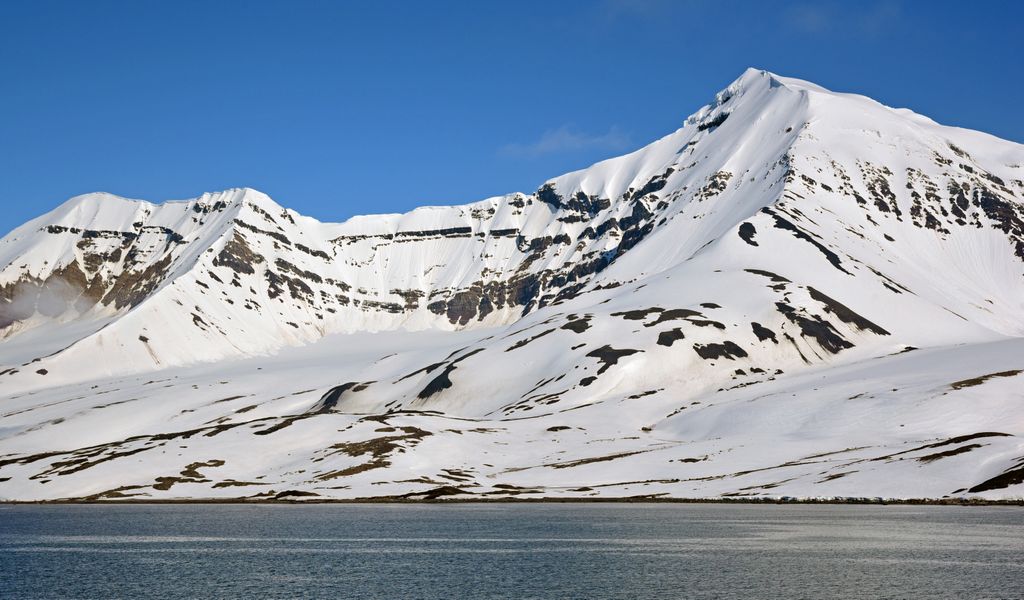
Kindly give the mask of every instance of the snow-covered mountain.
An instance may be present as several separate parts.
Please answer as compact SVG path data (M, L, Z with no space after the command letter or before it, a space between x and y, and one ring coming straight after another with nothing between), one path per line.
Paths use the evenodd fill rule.
M323 223L287 210L256 190L239 189L158 205L101 193L77 197L0 239L0 497L15 499L90 498L463 497L724 496L1021 497L1024 483L1024 147L980 133L940 125L911 111L750 69L673 133L637 151L549 181L532 194L512 194L465 205Z

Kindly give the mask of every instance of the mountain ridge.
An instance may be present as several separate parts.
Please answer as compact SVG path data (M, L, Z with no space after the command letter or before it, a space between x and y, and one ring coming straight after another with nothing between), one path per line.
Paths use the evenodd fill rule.
M113 200L106 194L80 196L0 239L0 486L18 497L219 496L239 487L270 493L259 479L324 498L422 494L449 484L468 496L534 493L571 497L652 493L683 497L748 494L942 496L967 493L993 478L1013 479L1024 433L1015 402L1024 316L1024 146L941 125L865 98L750 69L671 133L634 152L550 179L532 194L513 193L468 204L322 223L283 208L261 192L241 187L166 204ZM211 461L235 474L229 481L171 475ZM109 466L122 464L135 451L147 453L142 475ZM83 467L34 467L42 450ZM244 448L275 448L262 465L244 457ZM182 464L164 456L171 440L181 440ZM92 476L100 471L123 483L121 492ZM969 493L1012 494L1014 483ZM807 459L824 451L850 460ZM97 389L115 400L93 405ZM54 451L47 442L57 435L67 445ZM651 479L623 480L634 471Z
M678 156L721 127L732 127L727 121L737 102L750 93L754 113L737 125L744 126L782 111L782 122L799 121L793 113L825 98L854 99L885 111L893 111L865 97L833 93L808 82L780 77L750 68L709 104L687 119L683 128L633 153L598 163L591 167L551 179L532 195L515 193L461 206L420 208L405 214L358 216L341 223L321 223L286 210L265 195L247 188L237 188L188 200L157 204L120 198L104 193L76 197L42 218L48 229L77 229L85 212L95 235L112 229L124 235L136 235L135 228L169 236L167 244L186 242L199 248L186 258L174 257L175 265L190 263L182 270L162 273L170 264L143 264L167 279L133 287L121 286L121 296L107 292L96 303L119 310L139 304L147 296L199 267L204 251L219 252L213 266L234 265L249 271L242 260L229 254L233 250L249 253L245 235L269 236L274 247L290 242L270 212L294 224L298 219L316 231L299 229L295 232L301 239L318 241L309 246L299 243L300 252L331 262L340 245L387 242L408 237L515 236L517 250L549 249L554 243L569 244L586 236L619 235L619 241L598 240L597 247L583 257L543 254L541 260L573 264L569 273L554 276L557 284L597 275L653 230L651 202L638 203L636 199L655 198L678 168ZM456 288L443 306L433 305L454 326L468 326L485 321L490 305L513 298L508 305L527 312L534 306L557 300L558 286L545 296L536 279L522 278L510 289L480 293L472 287L488 283L482 278L474 282L457 276L447 284ZM752 144L749 135L728 137L724 161L708 167L694 179L706 184L699 194L714 195L745 182L728 183L735 167L730 166L749 155L776 157L776 163L767 167L769 173L790 159L789 154L808 125L807 121L785 126L787 135L779 136L769 152L763 149L764 127L760 128ZM739 217L752 218L765 209L776 222L792 225L791 221L768 210L786 194L780 189L796 180L791 167L785 164L786 178L774 181L768 189L745 194L747 203L732 202L722 216L702 214L700 220L713 224L710 231L692 238L696 241L663 262L668 267L725 235L728 230L740 227L757 230L752 223ZM380 312L398 313L405 307L418 306L417 298L437 292L430 283L387 289L393 270L370 279L374 286L366 305ZM292 297L313 291L300 278L304 274L323 279L286 258L278 258L292 275L268 273L269 296L280 296L282 287L291 286ZM875 204L900 219L900 206L885 178L880 178L882 192L867 187L866 192L888 193L889 198L874 197ZM409 322L402 319L370 319L370 327L410 326L414 328L439 326L428 317ZM200 242L207 214L223 213L214 231ZM117 211L110 216L110 204L121 201L134 209L131 218ZM319 331L304 332L298 341L308 341L339 326L327 325ZM818 242L818 250L835 265L840 261L837 255ZM197 226L180 233L167 226L181 227L188 215ZM518 310L505 310L498 323L516 319ZM76 275L78 285L84 285L85 272ZM498 212L506 213L488 219L479 215ZM483 269L495 267L477 265L475 280ZM535 252L520 260L537 261ZM867 200L854 190L853 194L862 204ZM693 161L689 166L699 168L706 157L701 161ZM580 284L570 285L569 293L578 291ZM523 235L523 227L534 229L528 236ZM587 229L575 223L596 223ZM677 138L687 139L681 150ZM372 262L374 249L365 251ZM807 174L800 174L806 181L814 181ZM234 232L241 232L242 238L236 241ZM353 287L342 280L339 287ZM505 260L516 260L513 252ZM1019 253L1024 242L1017 240ZM528 211L526 218L514 217ZM141 213L146 220L135 221ZM772 105L782 103L781 111ZM1022 227L1018 214L1016 227ZM384 271L371 265L371 271ZM935 219L929 212L924 219Z

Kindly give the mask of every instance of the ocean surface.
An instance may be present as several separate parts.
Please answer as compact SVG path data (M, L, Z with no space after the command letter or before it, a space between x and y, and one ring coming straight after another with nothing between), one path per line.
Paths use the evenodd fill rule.
M1015 507L634 504L550 504L362 505L0 505L0 598L477 598L1024 598L1024 509Z

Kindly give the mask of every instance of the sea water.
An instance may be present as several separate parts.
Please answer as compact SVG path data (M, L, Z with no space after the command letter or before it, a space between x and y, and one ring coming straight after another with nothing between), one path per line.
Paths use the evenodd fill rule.
M0 505L0 598L504 598L1024 598L1024 509L1019 507L706 504L549 504L87 505Z

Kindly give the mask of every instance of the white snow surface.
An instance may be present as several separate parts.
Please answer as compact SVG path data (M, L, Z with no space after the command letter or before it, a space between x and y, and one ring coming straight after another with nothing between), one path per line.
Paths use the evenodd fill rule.
M907 110L751 68L669 135L629 154L550 180L532 194L516 193L468 204L320 224L247 187L159 204L98 193L79 196L0 239L0 498L20 500L81 499L203 499L719 497L1021 498L1024 487L1024 146L980 133L943 126Z

